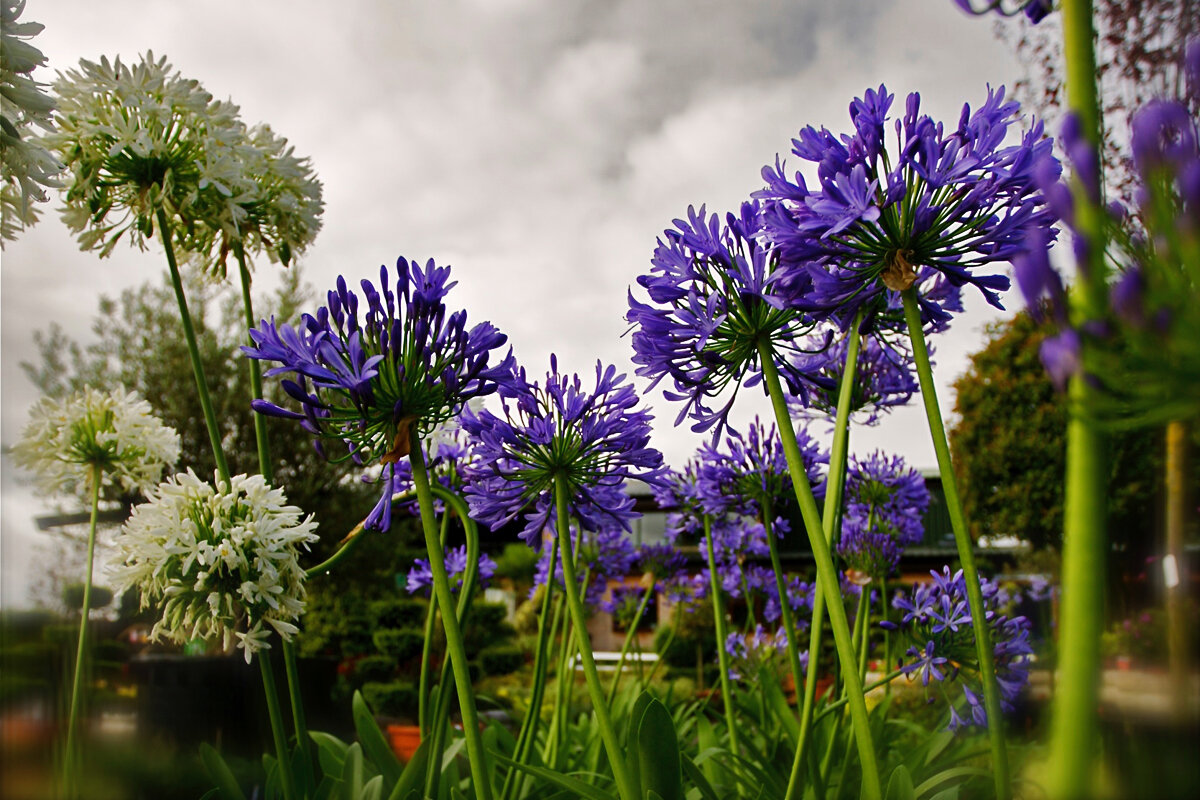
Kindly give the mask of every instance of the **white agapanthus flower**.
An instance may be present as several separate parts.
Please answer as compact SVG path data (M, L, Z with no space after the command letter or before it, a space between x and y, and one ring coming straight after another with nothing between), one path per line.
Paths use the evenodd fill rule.
M47 131L53 128L51 115L55 102L31 76L35 68L45 63L45 56L28 41L45 28L37 22L18 22L25 6L24 0L0 0L0 179L0 245L7 239L14 239L19 231L35 223L38 215L34 204L48 199L44 188L57 185L55 178L62 168L36 135L35 126Z
M296 624L304 608L304 572L298 561L298 552L317 539L313 517L303 518L300 508L287 505L284 493L267 485L261 475L239 475L218 489L189 472L172 477L152 491L149 501L136 507L116 541L118 551L111 575L121 590L137 588L143 607L162 603L162 617L152 630L151 637L183 643L196 638L220 638L225 649L241 648L248 663L256 651L269 648L271 628L287 640L298 631Z
M33 473L39 487L48 494L88 495L93 466L102 470L102 485L119 485L123 491L146 494L157 484L166 468L174 466L180 455L180 436L160 421L149 404L135 393L118 390L107 392L88 387L65 398L43 398L33 408L20 440L11 450L17 465Z
M100 256L107 256L126 232L140 248L152 233L160 208L185 250L209 252L220 227L211 212L247 184L239 157L224 151L245 139L245 129L232 102L216 101L197 81L183 78L164 58L156 59L149 51L133 66L104 58L98 63L81 60L79 70L69 70L54 83L59 99L58 130L46 139L65 163L68 174L64 222L77 233L82 250L100 249Z

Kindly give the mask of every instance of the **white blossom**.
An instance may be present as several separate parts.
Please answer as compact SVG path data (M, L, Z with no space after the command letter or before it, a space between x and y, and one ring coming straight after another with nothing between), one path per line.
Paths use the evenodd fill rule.
M118 554L111 573L121 589L138 588L143 608L162 601L162 618L155 624L150 637L183 643L195 638L220 638L226 650L236 645L250 662L254 652L267 648L271 628L288 640L298 631L295 624L304 610L304 572L298 561L299 550L317 539L312 515L304 519L299 508L287 505L283 490L269 487L261 475L240 475L216 489L190 471L174 476L153 490L147 503L135 507L116 542Z
M28 41L45 27L35 22L17 22L25 7L25 0L4 0L0 6L0 179L0 245L37 221L36 203L48 199L44 188L57 185L55 177L62 167L35 134L34 126L51 131L54 101L31 76L35 68L45 63L45 56Z
M102 469L102 485L119 485L124 492L148 493L160 479L165 469L174 466L180 455L180 439L177 433L158 419L149 404L135 393L122 390L107 392L88 387L82 391L63 398L42 398L33 408L20 440L12 449L15 463L33 473L41 490L49 494L64 493L87 497L92 469L96 465Z

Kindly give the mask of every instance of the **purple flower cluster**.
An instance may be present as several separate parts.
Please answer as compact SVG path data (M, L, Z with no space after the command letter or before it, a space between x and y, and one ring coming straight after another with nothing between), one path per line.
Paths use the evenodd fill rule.
M466 545L447 549L444 555L445 567L450 580L452 590L457 591L461 588L468 565L468 557ZM429 595L433 582L432 572L428 560L416 558L407 575L406 589L409 594L420 592ZM498 564L485 553L481 553L478 560L478 577L479 585L485 585L494 574Z
M248 357L280 364L266 371L267 376L292 373L295 379L283 378L281 387L299 405L300 411L283 408L260 398L251 404L258 413L297 420L316 437L315 444L322 453L321 440L334 440L348 447L348 456L362 464L384 463L382 495L365 526L385 531L390 525L393 465L407 454L414 431L420 439L456 414L468 399L489 395L511 374L514 363L511 354L496 363L493 352L504 345L507 339L488 321L467 328L465 311L448 312L444 300L452 286L449 267L438 267L431 259L424 268L399 258L394 293L386 267L381 267L379 289L365 279L361 283L366 308L360 321L360 300L341 277L316 315L305 314L297 327L265 320L249 333L255 346L241 348Z
M731 680L741 680L745 678L755 681L762 669L774 669L780 673L784 669L787 644L787 632L781 628L772 633L764 629L762 625L757 625L752 633L743 633L733 632L727 635L724 645L727 654L731 657L729 667L729 676ZM799 654L802 667L807 671L808 651Z
M930 504L930 495L920 474L897 456L889 457L878 451L864 459L852 458L848 469L842 527L842 536L837 550L849 568L873 578L887 577L894 570L905 547L920 542L924 533L923 517Z
M756 386L762 380L759 345L767 344L791 395L806 399L811 386L829 383L816 370L811 356L824 350L827 344L809 345L806 337L814 323L780 296L780 272L776 253L761 243L762 210L758 202L746 202L721 225L717 215L689 207L687 220L674 219L675 229L665 231L654 252L651 273L637 279L649 296L649 304L640 302L630 292L627 319L635 328L632 338L638 375L651 379L650 389L669 376L673 387L663 393L670 400L686 400L675 424L690 416L694 421L693 430L704 431L714 426L714 442L719 437L740 386Z
M636 407L639 399L623 374L597 363L594 388L586 390L578 376L560 375L554 355L544 385L528 382L523 368L500 386L504 417L486 411L464 411L461 424L474 441L479 463L475 481L465 488L472 516L494 528L510 521L525 510L527 523L520 537L536 547L544 528L555 528L555 482L566 484L569 501L568 515L588 530L604 530L617 526L630 531L630 521L637 516L625 488L625 481L638 478L654 486L664 472L661 453L649 446L651 414Z
M1139 184L1133 209L1111 203L1101 221L1108 248L1105 257L1116 262L1121 270L1109 289L1107 302L1093 302L1090 310L1071 313L1063 280L1049 260L1049 241L1031 234L1022 257L1014 260L1014 273L1032 314L1039 319L1048 317L1058 330L1041 345L1041 357L1052 379L1061 390L1072 376L1082 374L1099 390L1090 399L1092 416L1121 425L1144 424L1189 417L1200 412L1200 306L1194 301L1200 280L1200 260L1196 256L1200 232L1200 121L1184 102L1158 100L1144 105L1131 118L1131 150ZM1051 208L1074 233L1074 255L1082 273L1087 276L1095 245L1078 227L1074 196L1056 172L1043 165L1035 170ZM1075 175L1092 202L1098 204L1101 194L1099 157L1074 116L1066 118L1061 139ZM1193 39L1186 48L1185 69L1194 106L1200 106L1200 39Z
M1052 144L1037 122L1014 144L1005 144L1009 130L1018 118L1018 103L1004 101L1004 90L989 90L985 103L974 111L965 105L956 128L945 127L920 111L920 95L909 94L902 118L895 122L896 146L890 153L886 145L886 129L894 97L882 86L850 104L854 134L838 137L826 129L804 128L793 142L793 154L817 165L818 186L810 188L799 171L790 177L780 159L761 171L767 186L754 195L769 202L762 212L766 238L778 248L783 277L777 283L793 306L847 330L859 311L864 315L861 332L902 327L899 292L915 285L924 321L938 330L950 322L950 312L961 310L959 287L974 285L993 306L1002 307L997 293L1010 285L1005 274L988 270L1010 261L1021 248L1029 230L1048 230L1053 220L1032 177L1034 163L1051 157Z
M474 443L457 425L448 431L444 428L423 441L425 463L431 480L449 490L461 493L463 487L477 467L478 458L474 450ZM392 480L392 495L407 493L414 489L411 463L401 460L394 465ZM405 506L405 511L414 516L419 515L419 503L415 498ZM434 502L435 512L441 514L445 508L443 502L435 497Z
M966 701L965 716L950 702L950 730L972 725L987 726L987 716L983 703L972 618L968 605L965 582L961 570L952 575L946 566L941 572L931 571L932 582L914 585L911 594L898 594L891 605L903 613L899 623L880 623L890 629L902 631L913 645L906 651L909 661L901 669L910 676L918 676L927 688L932 680L940 684L949 698L947 686L957 681ZM995 658L996 675L1003 709L1010 710L1028 679L1028 656L1032 655L1029 620L1022 616L1011 618L999 613L998 586L985 578L981 583L987 621Z
M913 357L904 339L889 341L874 335L863 337L858 353L850 401L850 414L858 416L860 423L869 426L877 423L881 414L897 406L905 405L918 390L917 380L913 370ZM816 367L832 387L813 386L806 405L795 398L789 398L789 404L793 416L807 419L828 418L836 414L839 387L845 366L849 341L847 336L840 336L831 344L827 353L822 355L823 363Z
M600 607L610 580L623 580L637 561L637 554L630 538L619 526L612 525L598 530L585 530L575 557L580 583L586 581L584 603L591 607ZM548 582L552 573L557 586L563 587L563 572L561 559L556 559L553 566L550 561L552 540L545 538L542 543L542 550L535 572L534 587L530 592L531 598L538 587ZM577 531L571 530L571 536L575 535Z
M1052 12L1054 7L1053 0L981 0L982 4L978 6L971 0L954 0L955 4L966 13L973 15L982 15L991 12L995 12L1003 16L1013 16L1022 12L1033 24L1037 24Z

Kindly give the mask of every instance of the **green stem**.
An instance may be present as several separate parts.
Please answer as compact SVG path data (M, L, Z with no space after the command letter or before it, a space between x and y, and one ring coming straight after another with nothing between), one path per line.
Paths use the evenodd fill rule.
M582 602L577 592L572 590L577 585L574 561L570 540L567 510L569 499L569 491L566 481L560 477L555 477L555 496L557 519L568 611L571 615L588 690L593 704L593 709L621 800L638 800L638 792L627 771L624 752L621 748L614 731L595 664L586 625L586 620Z
M616 696L622 675L624 665L629 649L636 634L649 600L653 593L653 585L644 591L644 592L625 637L616 667L616 671L607 698L607 703L611 707Z
M1062 587L1058 654L1061 677L1054 697L1049 758L1052 768L1047 787L1050 798L1079 798L1091 795L1091 779L1097 744L1100 667L1100 640L1103 624L1107 496L1109 472L1105 436L1084 415L1092 390L1078 374L1070 383L1062 565ZM1092 0L1062 0L1060 11L1068 108L1078 116L1084 138L1094 147L1099 147L1101 118L1097 86ZM1077 325L1102 317L1107 297L1103 212L1076 180L1074 187L1077 235L1087 242L1088 262L1080 264L1071 298L1073 322ZM1087 364L1087 338L1081 344L1081 359Z
M173 247L169 228L164 211L160 207L157 212L157 217L161 238L168 262L171 281L176 297L193 372L211 446L220 480L228 485L231 477L221 443L221 437L201 361L195 333Z
M281 711L269 654L266 650L260 650L257 654L276 753L282 790L285 800L295 800L296 794L291 762L287 746Z
M727 633L723 597L718 577L712 531L712 518L705 513L703 520L706 553L710 576L710 582L719 668L719 678L722 696L722 702L728 730L730 752L736 759L739 755L738 727L736 723L732 687L729 677L729 659L726 647Z
M774 534L772 521L773 513L769 501L763 503L763 523L766 536L780 604L782 621L786 635L788 656L795 687L800 687L805 679L804 671L801 665L793 613L789 598L778 546L778 537ZM801 761L794 759L794 766Z
M676 637L680 619L679 615L682 607L682 602L676 602L672 608L672 623L665 642L662 647L658 659L653 662L649 675L644 679L647 686L654 680L661 664L665 661L665 654L669 652L672 645Z
M423 737L427 737L431 731L429 726L428 709L428 698L430 675L430 666L437 613L437 607L436 596L431 596L427 608L427 615L425 623L425 636L421 655L418 688L418 726ZM447 533L450 515L447 509L442 515L439 538L444 551L447 540Z
M349 555L363 537L364 529L364 523L359 523L341 541L339 549L325 561L305 571L306 579L310 579L326 573L333 567ZM401 494L394 495L391 500L393 505L409 502L416 496L415 489Z
M491 777L479 729L479 724L460 624L455 613L442 613L448 654L454 674L470 767L476 795L479 800L491 800ZM414 427L411 436L409 455L415 489L418 497L423 531L438 605L445 609L455 608L433 511L433 497L427 472L421 443Z
M794 427L788 414L787 403L771 351L765 342L760 342L758 348L764 384L770 397L781 437L793 485L815 561L818 581L828 598L840 598L840 587L816 502L798 446ZM843 603L832 601L827 604L827 611L838 657L848 693L852 724L863 770L862 796L869 800L877 800L883 796L874 745L860 679L855 668L857 662Z
M868 585L861 586L856 622L859 628L859 638L856 643L856 647L859 657L859 672L860 678L864 683L867 669L869 642L870 590Z
M862 315L860 310L848 332L847 353L840 381L833 439L831 449L829 476L822 517L822 528L826 543L832 547L845 481L849 431L849 418L861 339L859 332ZM785 796L786 800L795 800L799 795L805 755L811 736L817 677L824 630L824 615L826 599L819 581L815 588L809 640L809 658L800 717L800 735Z
M889 685L896 678L904 674L902 670L898 669L889 673L879 680L873 682L864 686L864 692L869 692L879 687ZM833 712L843 707L847 704L847 700L843 698L824 706L821 711L815 715L813 722L815 724Z
M559 607L555 605L555 614L551 616L551 608L554 603L553 587L555 582L549 579L545 585L541 612L539 616L537 649L533 668L532 685L528 709L520 730L514 750L514 760L519 764L526 764L535 742L540 719L550 657L550 643L551 633L557 625ZM507 775L500 795L504 800L508 798L513 781L517 779L520 772L516 767L511 767ZM556 564L558 557L558 541L556 537L551 544L550 564Z
M1011 785L1004 731L1004 719L1000 701L999 687L995 677L994 654L969 532L958 491L945 430L939 406L915 287L902 291L904 313L913 350L914 360L945 496L947 512L950 518L964 579L975 638L992 755L992 768L997 798L1003 800L1011 796Z
M71 696L67 724L67 739L64 760L64 781L68 797L74 797L78 789L78 777L75 773L79 763L77 756L78 743L76 738L83 692L83 678L86 672L87 636L93 579L94 559L100 492L103 470L99 464L92 464L90 468L91 508L88 535L86 570Z

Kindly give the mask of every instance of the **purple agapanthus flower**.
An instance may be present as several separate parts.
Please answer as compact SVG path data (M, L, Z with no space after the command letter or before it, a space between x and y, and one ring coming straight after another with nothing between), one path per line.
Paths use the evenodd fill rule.
M476 414L467 409L462 418L463 429L474 439L479 462L475 480L465 489L473 517L493 527L507 523L524 511L527 523L520 536L535 548L544 529L555 527L555 481L565 482L569 499L568 516L580 522L585 529L602 530L617 526L628 531L635 516L632 499L624 490L626 480L638 479L655 486L665 473L661 453L649 445L651 414L637 407L639 400L631 385L613 368L597 363L594 388L587 390L578 376L560 375L554 355L544 384L528 382L523 368L500 387L504 417L484 409Z
M811 189L799 171L790 176L779 159L761 171L767 186L754 195L768 202L762 213L765 238L778 248L782 276L778 280L791 306L847 330L859 312L863 314L860 332L903 327L899 292L915 285L924 323L941 330L960 307L959 288L974 285L992 305L1002 308L998 293L1008 288L1010 280L998 269L1018 252L1030 228L1050 229L1053 219L1031 174L1035 161L1052 157L1052 142L1044 137L1041 123L1034 123L1016 144L1005 144L1008 132L1018 118L1018 103L1005 101L1005 89L989 90L987 100L974 112L966 105L956 127L944 126L920 112L920 95L909 94L902 117L895 122L895 148L889 152L885 142L892 97L883 85L850 104L854 133L837 138L826 129L805 128L793 142L793 154L817 165L818 184Z
M861 424L871 426L878 422L881 414L895 407L907 404L918 388L911 351L904 338L884 339L876 335L870 335L862 338L859 349L850 400L850 417ZM829 379L832 389L817 385L810 391L807 404L795 398L789 398L789 408L794 416L807 419L830 418L836 414L839 390L847 356L848 336L837 337L822 358L823 362L817 369Z
M299 411L283 408L260 398L251 403L257 413L299 420L323 453L322 440L332 440L349 448L347 456L362 464L384 463L381 498L365 523L368 528L386 530L390 524L393 466L408 452L413 431L420 439L457 414L468 399L490 395L513 370L513 357L496 358L506 339L489 321L467 328L465 311L448 312L444 298L455 283L449 280L450 269L430 261L423 267L399 258L394 292L386 268L381 266L379 289L366 279L361 284L366 309L360 320L360 299L342 277L315 316L306 313L297 327L265 320L249 333L255 345L241 348L248 357L280 364L266 371L267 376L293 373L294 379L284 378L280 385L299 406Z
M770 633L761 625L757 625L752 633L731 632L727 636L724 644L726 652L730 657L729 676L730 680L757 679L759 672L765 668L781 671L785 666L784 656L787 646L787 632L782 628ZM801 667L806 670L808 661L808 651L800 653Z
M969 14L980 15L995 12L1003 16L1013 16L1021 12L1034 24L1039 23L1054 10L1054 0L954 0L955 4L961 9Z
M444 557L446 571L453 591L457 591L461 588L468 565L467 547L463 546L447 548ZM407 574L406 590L410 595L421 591L428 597L433 583L432 571L428 560L417 558ZM478 586L485 586L495 572L497 564L487 553L481 553L478 560Z
M863 459L852 458L848 467L841 537L837 551L849 568L873 579L886 577L894 571L905 548L921 541L924 533L923 517L930 504L930 495L920 474L897 456L889 457L878 451Z
M586 584L584 603L593 608L600 607L610 580L623 580L637 560L637 555L633 544L626 532L615 524L598 530L584 530L578 550L575 554L579 581ZM547 538L542 541L542 551L535 571L534 586L530 594L531 598L538 587L548 582L552 573L557 586L561 589L563 585L563 572L561 559L556 559L551 570L551 540ZM571 535L575 536L578 531L572 530Z
M453 420L449 425L440 429L423 442L426 466L430 479L445 488L461 494L463 488L477 467L477 456L474 450L474 443ZM414 488L411 464L405 459L394 464L392 479L392 495L410 493ZM419 503L415 497L403 507L406 512L414 516L419 515ZM435 496L433 509L439 514L444 511L444 503Z
M901 668L907 675L919 677L925 686L933 679L945 685L956 684L961 688L970 713L965 719L951 707L951 730L970 725L987 726L987 715L983 703L972 618L968 605L965 581L961 570L952 574L947 566L940 572L932 571L930 583L916 584L909 593L897 594L891 605L902 612L900 622L880 623L893 630L899 630L912 644L907 651L907 661ZM1009 617L1001 613L1000 591L997 583L984 579L981 585L987 622L994 651L996 674L1003 709L1009 712L1028 679L1028 657L1032 655L1029 621L1024 616Z
M677 425L690 415L696 432L714 428L714 441L719 438L740 386L753 387L762 381L759 344L766 344L791 395L805 399L811 386L827 384L810 356L826 348L809 344L806 334L814 328L811 320L780 297L778 254L761 243L761 205L754 201L742 205L739 214L728 214L722 226L717 215L689 207L687 220L675 219L675 229L664 232L651 259L652 272L637 279L649 296L649 304L638 301L630 292L627 319L634 327L632 339L638 375L651 379L651 389L667 377L672 387L663 391L667 399L687 401L676 420Z
M1131 121L1131 149L1138 184L1133 209L1111 204L1100 216L1099 225L1107 245L1106 259L1117 262L1121 271L1110 283L1107 298L1094 296L1072 311L1066 300L1063 280L1048 258L1049 241L1029 236L1023 253L1013 262L1019 285L1033 316L1049 320L1056 330L1041 343L1041 358L1052 380L1062 391L1072 376L1085 376L1094 390L1087 396L1090 417L1124 427L1192 417L1200 412L1200 350L1194 345L1200 338L1200 306L1195 301L1195 288L1200 281L1200 262L1194 256L1195 243L1200 237L1200 121L1184 102L1156 100L1135 111ZM1095 241L1077 224L1074 194L1054 170L1036 165L1034 171L1050 204L1072 233L1075 259L1082 276L1092 269ZM1098 151L1086 138L1078 118L1070 114L1064 122L1062 138L1074 175L1093 203L1101 197ZM1200 64L1200 43L1193 43L1187 52Z

